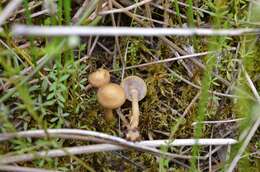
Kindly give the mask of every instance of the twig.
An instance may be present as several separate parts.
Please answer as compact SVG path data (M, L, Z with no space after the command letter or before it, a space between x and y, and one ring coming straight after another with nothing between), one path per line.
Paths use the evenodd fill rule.
M12 53L24 66L26 66L25 62L17 55L15 51L11 48L1 39L0 38L0 43Z
M89 2L89 0L85 0L83 4L82 5L75 14L72 19L73 23L77 23L82 15L83 15L84 11L88 6Z
M163 145L172 146L188 146L199 145L203 146L216 145L225 145L236 144L237 142L236 140L227 138L226 139L220 138L215 138L213 139L182 139L164 140L157 140L141 141L140 143L144 144L145 146L154 147L158 147Z
M5 22L13 13L20 5L23 1L24 0L12 0L12 1L8 3L8 4L4 9L0 15L0 26L4 24Z
M122 145L122 146L130 144L129 148L131 148L131 145L135 143L131 142L130 142L118 137L109 135L108 134L92 131L77 129L69 129L65 128L63 129L48 129L47 131L49 135L47 136L53 137L64 136L66 139L65 135L67 135L88 136L91 138L93 137L101 140L111 142L115 144ZM172 141L169 141L169 145L174 146L190 146L195 144L204 145L219 145L234 144L237 142L233 139L176 139ZM46 137L46 133L42 130L31 130L27 131L23 131L15 133L1 133L0 136L0 142L2 141L6 141L15 138L26 138L28 137L33 138L37 138ZM166 144L167 140L154 140L150 141L147 141L135 142L138 146L138 144L146 146L155 147L157 147Z
M127 11L129 11L143 5L152 1L153 0L144 0L140 2L139 2L127 7L118 9L115 9L107 11L103 11L98 13L100 15L105 15L115 13L119 13Z
M127 162L135 166L141 170L141 171L145 171L146 169L147 168L143 166L133 160L132 160L126 156L121 153L115 151L115 152L112 153L118 156Z
M230 119L226 120L212 121L206 121L194 122L191 124L192 126L196 125L200 123L201 124L213 124L228 123L235 122L244 120L246 118L240 118L236 119Z
M108 53L108 54L112 55L114 53L112 52L105 46L101 43L99 42L97 42L97 46L98 45Z
M187 107L184 111L182 115L182 117L185 117L190 110L191 108L195 103L200 96L201 92L200 90L195 96Z
M204 36L237 36L247 34L260 34L260 29L249 28L235 29L217 29L195 28L155 28L133 27L100 27L78 26L38 26L14 25L12 29L12 33L16 36L26 35L37 36L73 36L71 35L88 36L92 35L101 36L168 36L172 35L179 36L193 36L197 35Z
M165 10L169 13L171 13L177 15L177 13L176 12L172 10L167 8L168 9L166 9L162 6L155 3L151 3L151 5L158 8L162 10ZM184 15L180 14L180 17L184 19L186 19L188 18Z
M77 129L49 129L45 131L50 135L53 134L71 134L83 136L91 136L99 139L103 139L105 141L103 142L111 143L132 149L150 153L157 156L162 156L166 157L173 158L179 157L179 155L170 153L166 153L150 147L144 146L127 141L124 139L114 136L113 136L103 133L92 131L83 130ZM0 134L0 141L8 140L17 137L37 137L40 135L46 134L44 130L35 130L31 131L25 131L16 133L12 133Z
M30 17L32 18L37 17L41 15L48 14L49 12L49 10L47 9L43 9L45 10L42 10L32 14L31 15Z
M199 57L211 54L218 53L217 51L207 51L209 52L204 52L191 54L187 55L181 56L170 58L165 59L161 60L158 60L146 63L136 65L125 67L125 70L136 68L144 67L147 66L156 64L165 63L173 61L177 61L178 60L191 58L195 57ZM123 70L121 69L122 68L118 69L111 70L111 72ZM234 49L230 49L228 50L232 50Z
M242 70L243 70L247 81L249 86L251 89L253 93L259 104L260 104L260 97L256 88L254 85L254 84L246 71L243 66L242 64Z
M22 167L18 166L4 165L0 165L0 171L16 172L58 172L60 171L52 170L42 169L36 168Z
M96 45L99 38L98 35L94 40L94 41L88 53L86 54L89 56L91 56L94 50Z
M0 159L0 164L15 163L15 162L28 161L35 159L50 157L59 157L69 155L90 154L90 153L103 152L119 150L124 150L125 148L121 146L108 144L98 144L94 145L82 146L64 148L38 152L20 155L10 156L5 156ZM166 140L161 140L143 141L135 143L135 144L140 146L155 147L159 147L163 145L170 147L175 146L191 146L196 144L201 145L227 145L234 144L237 142L233 139L197 139L199 140L191 139L176 139L172 141ZM190 157L191 156L182 155L178 155L177 159L178 158L185 159L189 159Z
M165 23L162 21L157 20L150 18L140 15L136 14L133 14L134 17L135 15L135 17L143 19L148 21L152 21L152 22L160 24L169 26L169 24Z
M43 1L35 2L36 1L32 1L28 4L30 4L28 8L28 10L32 10L42 5L43 3ZM20 14L25 12L27 10L24 8L20 10L15 13L15 15Z

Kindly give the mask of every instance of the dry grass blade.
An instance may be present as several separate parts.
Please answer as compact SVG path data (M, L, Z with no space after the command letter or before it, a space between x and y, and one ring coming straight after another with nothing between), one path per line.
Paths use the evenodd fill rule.
M8 18L13 15L13 12L20 6L23 1L24 0L13 0L8 3L8 4L1 13L0 16L0 26L3 25Z
M105 15L114 13L118 13L126 11L129 11L143 5L152 1L153 0L143 0L143 1L136 3L128 7L117 9L115 9L107 11L102 11L97 14L101 15Z

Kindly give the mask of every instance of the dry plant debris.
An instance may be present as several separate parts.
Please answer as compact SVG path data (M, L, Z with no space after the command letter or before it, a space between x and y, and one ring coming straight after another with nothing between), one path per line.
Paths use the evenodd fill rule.
M259 50L260 4L259 0L186 0L109 0L105 1L101 0L1 0L0 6L0 171L166 171L259 171L259 153L260 139L259 126L260 118L259 114L260 70ZM143 79L147 89L141 91L144 95L142 100L130 102L129 92L119 85L130 76L137 76ZM135 141L141 138L141 142L132 142L124 139L134 129L138 137L129 140ZM111 110L116 108L116 116ZM104 107L110 110L104 112ZM137 88L144 88L144 84Z

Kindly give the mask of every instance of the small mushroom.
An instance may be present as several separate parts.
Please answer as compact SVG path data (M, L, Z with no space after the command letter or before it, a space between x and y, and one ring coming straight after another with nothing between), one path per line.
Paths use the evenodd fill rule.
M140 134L138 130L139 120L139 118L140 114L138 101L142 100L146 95L147 91L147 87L144 81L144 80L139 77L135 76L129 76L122 81L121 85L124 89L126 96L127 99L132 102L132 114L130 118L130 126L128 132L126 136L128 140L135 141L139 140L140 138Z
M112 83L109 83L99 88L97 93L97 97L98 101L105 109L105 119L109 121L113 119L114 119L112 109L115 109L123 105L126 99L125 93L123 88L120 85Z
M90 85L86 87L94 87L99 88L109 83L110 81L110 75L109 71L102 68L99 68L98 70L90 74L88 78Z

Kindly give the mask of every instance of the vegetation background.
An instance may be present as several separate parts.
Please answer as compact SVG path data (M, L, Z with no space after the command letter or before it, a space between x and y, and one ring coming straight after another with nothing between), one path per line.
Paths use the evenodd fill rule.
M120 37L86 36L52 37L13 36L11 28L14 24L41 25L50 26L59 25L153 27L206 28L222 29L233 28L260 28L260 2L256 0L188 0L184 1L174 0L161 0L151 1L138 5L144 1L124 0L110 0L106 1L92 0L23 0L20 6L1 24L0 45L0 132L5 133L36 129L59 128L74 128L101 132L120 137L124 137L126 129L122 120L122 113L127 118L131 106L129 102L115 112L117 119L109 124L103 117L103 108L96 102L96 89L86 89L88 82L87 78L90 73L101 67L110 70L113 82L120 83L123 76L136 75L142 77L147 84L148 90L146 98L140 102L140 129L143 140L187 138L234 138L240 142L229 149L225 146L199 147L162 147L161 150L182 155L194 155L189 159L178 159L179 163L166 158L160 157L134 150L93 153L92 154L51 158L47 157L26 162L18 162L16 165L66 171L225 171L227 166L242 153L235 171L259 171L260 167L259 156L259 119L260 99L258 94L260 89L260 81L259 34L232 36L200 36ZM73 139L69 140L45 137L40 139L18 138L0 143L0 160L12 155L17 155L71 146L88 145L94 143ZM212 51L219 52L201 57L192 58L140 67L136 65L190 54ZM0 19L6 6L13 1L2 0ZM199 155L206 158L198 160L194 157ZM206 125L204 121L215 121ZM110 11L114 9L121 9L117 12ZM235 121L222 122L231 119ZM242 150L244 143L246 149Z

